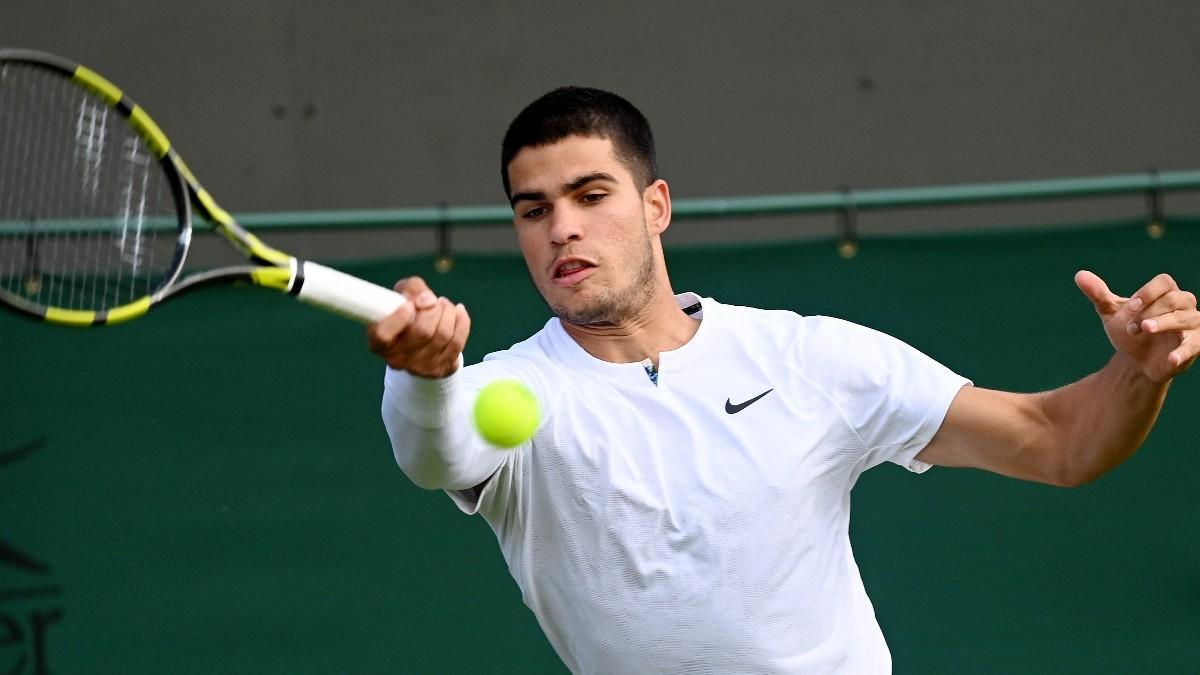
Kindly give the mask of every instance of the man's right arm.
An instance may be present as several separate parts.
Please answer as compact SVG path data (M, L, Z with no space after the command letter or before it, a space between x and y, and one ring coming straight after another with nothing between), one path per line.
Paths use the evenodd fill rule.
M464 307L434 295L422 279L414 277L397 282L395 289L410 300L391 315L368 327L368 347L388 364L382 413L398 464L415 484L426 489L468 489L485 482L497 468L504 455L489 447L471 428L469 413L474 387L463 381L461 355L469 333L470 319Z
M471 407L477 387L468 374L458 373L439 379L427 379L389 368L385 376L385 390L382 403L382 417L390 439L396 461L408 477L418 486L428 489L462 490L481 486L494 474L509 453L489 446L475 430L470 422Z

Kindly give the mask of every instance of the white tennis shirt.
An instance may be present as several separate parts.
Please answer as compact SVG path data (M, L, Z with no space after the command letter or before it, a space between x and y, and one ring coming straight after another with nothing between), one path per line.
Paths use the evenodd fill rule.
M899 340L842 320L733 306L685 293L676 298L682 308L702 301L698 331L685 346L661 354L657 386L639 363L613 364L588 355L553 318L533 337L443 380L425 380L389 370L382 410L397 454L434 451L437 446L477 446L455 467L449 493L464 511L481 513L494 530L511 573L553 647L572 671L588 673L889 673L891 657L860 578L848 536L851 490L861 472L886 460L919 472L929 467L913 458L937 431L954 396L967 381ZM468 412L475 390L499 377L515 377L530 385L544 406L544 421L531 442L509 452L489 449L470 427ZM491 476L477 503L467 489Z

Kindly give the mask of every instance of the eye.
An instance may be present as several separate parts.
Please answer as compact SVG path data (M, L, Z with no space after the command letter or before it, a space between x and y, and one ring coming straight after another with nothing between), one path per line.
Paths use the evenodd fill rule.
M607 194L602 192L592 192L584 195L580 198L580 201L590 204L595 204L604 200L607 196Z
M547 208L543 206L539 206L531 209L523 213L523 218L530 219L535 219L540 217L547 212Z

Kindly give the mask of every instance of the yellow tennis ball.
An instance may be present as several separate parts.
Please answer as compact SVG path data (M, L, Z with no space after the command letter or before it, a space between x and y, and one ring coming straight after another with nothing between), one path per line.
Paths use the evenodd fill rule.
M541 412L538 400L526 386L514 379L503 379L491 382L480 391L475 402L473 414L475 424L480 433L489 443L502 448L512 448L530 439L541 422Z

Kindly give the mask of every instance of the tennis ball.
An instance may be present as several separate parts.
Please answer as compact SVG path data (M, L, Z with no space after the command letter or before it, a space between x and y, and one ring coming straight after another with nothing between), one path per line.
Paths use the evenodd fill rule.
M480 433L489 443L502 448L512 448L526 441L533 435L541 421L540 405L531 391L516 379L500 379L487 384L479 393L475 402L473 414L475 424Z

